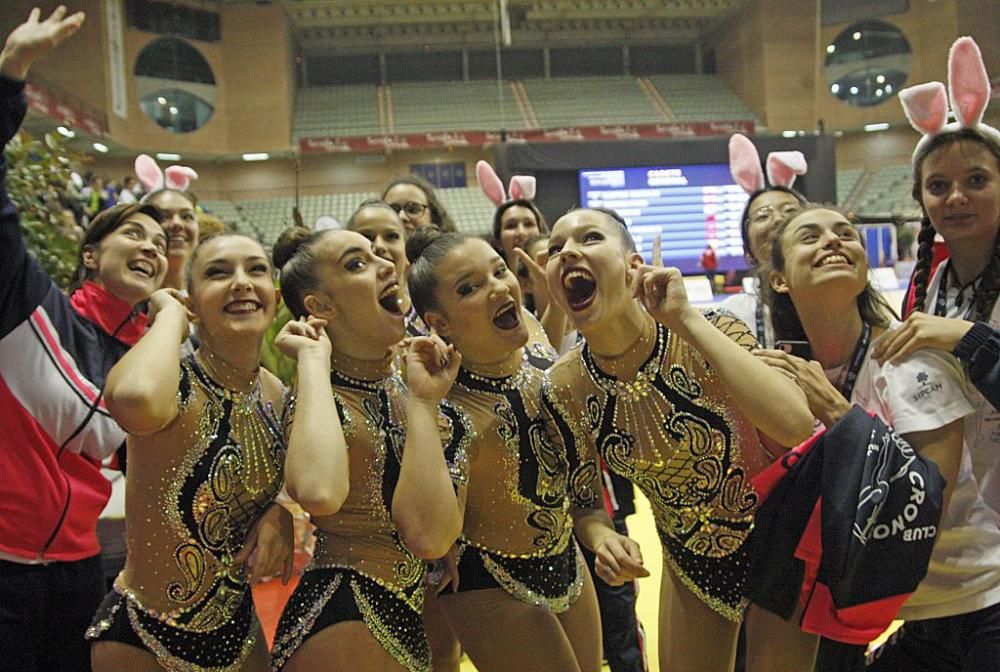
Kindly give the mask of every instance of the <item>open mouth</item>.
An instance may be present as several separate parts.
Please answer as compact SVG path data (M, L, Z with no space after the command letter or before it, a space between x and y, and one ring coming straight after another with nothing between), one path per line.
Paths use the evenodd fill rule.
M399 296L399 285L396 283L392 283L383 290L378 299L379 305L388 312L394 315L402 315Z
M262 304L253 300L241 300L228 303L224 308L224 312L237 315L254 313L262 308Z
M563 274L562 284L569 308L574 311L583 310L592 304L596 296L597 282L590 273L581 269L572 269Z
M503 330L509 330L518 327L520 323L520 319L516 302L511 301L497 312L493 320L494 325Z
M150 262L143 260L134 260L127 265L129 270L145 276L152 279L155 275L155 270L153 266Z
M816 267L824 267L832 265L852 265L849 259L845 256L841 254L832 254L822 258L818 263Z

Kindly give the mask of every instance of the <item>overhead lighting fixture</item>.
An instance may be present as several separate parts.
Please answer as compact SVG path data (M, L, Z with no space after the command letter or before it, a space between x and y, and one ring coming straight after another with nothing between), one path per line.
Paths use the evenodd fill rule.
M101 153L108 153L109 149L105 144L98 142L93 142L93 149Z
M67 138L74 138L77 134L72 130L65 126L59 125L56 129L59 134Z
M830 89L832 94L838 94L840 90L840 86L839 83L835 83L831 85Z
M177 161L181 159L181 155L174 153L158 153L155 155L157 159L167 161Z
M873 132L887 130L890 126L890 124L886 122L881 122L877 123L873 123L865 124L863 128L867 132Z
M835 52L836 48L834 44L831 44L826 47L826 53L831 54Z
M838 130L833 132L834 138L838 138L843 137L844 133L842 130Z
M161 105L165 105L167 104L167 100L165 97L161 96L157 98L157 102Z
M254 153L246 153L242 154L242 159L247 162L258 161L263 161L269 159L269 154L265 152L258 152Z
M859 31L855 31L852 36L852 38L856 41L860 40L863 34Z
M849 88L851 95L856 95L860 92L857 86L853 86Z
M173 115L177 115L179 111L177 107L175 106L170 106L169 108L169 112Z
M885 88L885 92L888 93L892 93L893 89L891 84L886 84Z
M876 97L882 97L884 93L883 89L879 88L880 89L877 89L875 93Z
M876 77L876 82L880 84L885 83L885 79L886 79L884 75L881 74Z
M786 130L782 132L782 136L786 138L790 138L798 136L798 132L794 130Z

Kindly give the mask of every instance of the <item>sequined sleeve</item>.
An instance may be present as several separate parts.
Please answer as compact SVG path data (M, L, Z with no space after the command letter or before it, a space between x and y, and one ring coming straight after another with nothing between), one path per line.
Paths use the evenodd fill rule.
M564 448L569 465L568 493L574 506L582 508L596 508L601 506L601 490L600 473L595 445L585 427L581 425L583 419L580 413L574 420L572 410L559 397L547 372L543 381L542 390L542 398L543 413L549 438Z
M712 310L705 313L707 319L717 328L729 338L748 351L752 351L760 347L759 343L753 332L744 322L727 312L718 311Z

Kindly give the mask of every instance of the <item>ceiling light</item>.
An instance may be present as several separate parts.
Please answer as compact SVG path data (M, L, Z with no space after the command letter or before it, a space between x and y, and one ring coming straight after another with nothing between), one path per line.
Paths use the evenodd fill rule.
M786 130L782 132L782 136L786 138L790 138L795 137L798 135L797 131L793 130Z
M835 84L832 84L830 89L831 93L835 94L839 93L840 89L840 85L837 83L833 83Z
M887 130L891 126L886 122L879 122L877 123L871 123L863 125L866 132L871 132Z
M74 138L77 134L72 130L65 126L59 125L56 129L58 133L67 138Z
M258 152L254 153L246 153L242 154L242 159L247 162L258 161L263 161L269 159L269 154L265 152Z
M834 44L831 44L826 47L826 53L831 54L835 52L836 48Z
M852 38L856 41L860 40L863 34L859 31L855 31L852 36Z
M833 133L834 137L838 138L843 137L844 133L842 130L838 130Z
M167 100L165 97L161 96L157 98L157 102L161 105L165 105L167 104Z
M881 74L876 77L876 82L880 84L885 83L885 79L886 79L884 75Z
M885 88L885 92L888 93L892 93L893 89L891 84L886 84Z
M92 146L97 151L101 153L106 153L110 150L105 144L98 142L94 142Z
M850 93L853 95L857 95L859 91L858 87L854 86L850 87Z
M181 159L181 155L174 153L156 153L156 158L160 160L171 161L177 161Z
M177 107L175 106L170 106L169 111L172 115L177 115L179 111Z
M876 97L880 97L883 96L883 89L879 88L880 89L877 89L875 93Z

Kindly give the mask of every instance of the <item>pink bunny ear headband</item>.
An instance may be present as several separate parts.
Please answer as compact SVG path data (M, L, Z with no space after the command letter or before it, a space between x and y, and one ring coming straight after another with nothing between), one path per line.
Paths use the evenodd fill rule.
M135 172L138 179L148 193L151 193L166 188L184 192L189 188L191 181L198 179L198 174L191 167L176 165L169 167L163 172L153 158L145 154L140 154L135 161Z
M749 194L765 189L768 181L772 187L791 188L797 177L807 172L807 164L804 155L799 151L770 152L766 160L767 182L757 149L747 137L737 133L730 138L729 145L730 167L733 178L740 187Z
M913 164L935 136L967 128L977 132L1000 146L1000 131L982 122L991 94L990 82L979 47L971 37L961 37L952 44L949 55L949 94L956 121L948 123L948 100L943 83L930 82L906 88L899 92L900 101L911 126L923 134L913 153Z
M502 182L492 167L485 161L479 160L476 165L476 171L480 186L486 196L497 206L508 200L532 200L536 192L536 178L532 176L513 176L510 181L509 188L509 196L504 190Z

